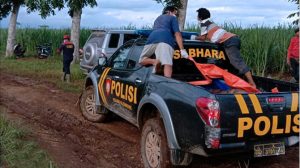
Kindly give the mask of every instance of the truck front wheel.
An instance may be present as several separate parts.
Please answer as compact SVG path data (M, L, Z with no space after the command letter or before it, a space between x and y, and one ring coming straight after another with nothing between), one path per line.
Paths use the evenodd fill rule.
M163 123L161 119L157 118L152 118L148 120L147 120L144 125L142 130L141 141L141 153L144 166L144 167L149 168L160 168L171 167L172 165L170 159L170 151L168 146L167 139Z
M80 102L80 108L83 115L87 120L94 122L104 122L107 116L107 114L97 112L100 110L105 110L105 107L103 107L97 108L96 103L94 90L93 86L88 86L83 93Z

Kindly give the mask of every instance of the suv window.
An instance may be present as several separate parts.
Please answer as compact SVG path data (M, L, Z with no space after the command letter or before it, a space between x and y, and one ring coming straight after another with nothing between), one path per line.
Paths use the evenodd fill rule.
M139 63L140 56L144 47L144 42L137 42L133 48L128 60L127 69L135 69L140 67L142 65L140 64Z
M124 34L124 39L123 43L125 43L130 40L135 39L139 37L139 35L135 34Z
M130 50L132 46L132 43L129 43L123 46L113 55L111 63L111 67L117 69L125 69L127 64L128 56Z
M110 39L109 46L107 47L112 48L117 48L118 46L120 35L121 34L111 34Z
M105 34L101 33L92 33L88 41L90 43L96 43L98 48L102 48L102 45L104 40Z

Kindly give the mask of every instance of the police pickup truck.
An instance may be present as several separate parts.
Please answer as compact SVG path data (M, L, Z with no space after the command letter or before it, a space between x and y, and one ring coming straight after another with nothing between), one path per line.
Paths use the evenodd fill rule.
M260 157L285 154L285 149L298 143L299 139L299 104L298 85L273 79L254 76L255 83L261 92L257 93L238 92L234 93L214 92L221 89L214 82L204 85L194 85L189 82L203 80L203 76L192 61L181 57L178 48L175 52L173 59L173 78L167 78L162 75L152 73L153 67L141 66L138 61L146 40L142 37L127 42L116 51L109 59L101 57L98 64L87 76L80 102L80 108L84 117L88 120L94 122L104 122L109 113L117 114L141 130L141 150L142 160L145 167L168 167L174 165L181 165L186 166L190 164L193 155L210 156L223 155L231 153L249 155L255 157ZM233 73L235 70L230 64L222 46L205 42L185 40L184 45L190 57L193 57L196 62L214 64ZM275 87L278 92L272 92Z

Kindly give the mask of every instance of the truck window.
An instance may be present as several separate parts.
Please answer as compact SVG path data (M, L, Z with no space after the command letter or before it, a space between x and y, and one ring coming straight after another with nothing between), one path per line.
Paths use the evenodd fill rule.
M111 34L109 44L109 46L107 47L112 48L117 48L118 46L120 35L121 34Z
M139 35L135 34L124 34L124 39L123 43L125 43L130 40L135 39L139 37Z
M127 69L135 69L140 67L141 65L139 63L139 59L143 49L144 45L144 43L138 43L140 42L136 43L134 47L133 48L128 60Z
M132 43L128 43L130 44L127 44L123 46L113 55L111 63L111 67L117 69L125 69L126 67L127 62L128 58L128 54L132 46Z

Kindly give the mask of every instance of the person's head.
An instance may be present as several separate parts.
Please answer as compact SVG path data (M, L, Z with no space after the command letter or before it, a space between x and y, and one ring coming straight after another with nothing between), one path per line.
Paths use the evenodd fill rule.
M178 9L174 6L168 6L164 8L162 14L166 14L174 16L178 15L177 14Z
M70 41L70 36L69 35L65 35L63 36L64 42L66 41Z
M201 20L199 21L204 20L210 18L210 13L208 9L204 8L200 8L197 10L198 14L198 20Z

